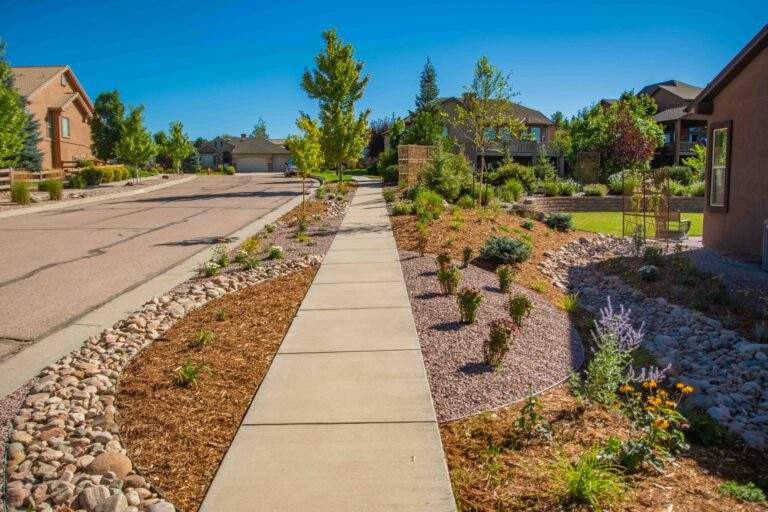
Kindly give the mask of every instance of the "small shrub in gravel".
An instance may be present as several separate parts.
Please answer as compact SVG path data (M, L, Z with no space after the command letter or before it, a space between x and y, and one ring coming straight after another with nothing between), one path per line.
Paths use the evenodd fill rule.
M258 236L254 235L246 239L241 245L241 250L249 254L256 253L261 250L261 241Z
M527 230L533 230L534 226L534 221L531 219L525 219L521 224L522 227Z
M187 361L175 370L173 379L175 384L180 387L197 386L197 382L199 377L202 372L209 368L207 365L200 363Z
M657 266L653 265L644 265L638 268L638 272L642 280L649 282L656 281L659 276L659 271Z
M569 231L573 229L572 218L571 214L565 213L553 213L547 215L545 219L546 225L552 229L563 232Z
M428 246L430 231L426 222L420 221L417 224L417 249L421 257L425 255Z
M509 297L508 302L508 314L516 326L521 326L523 318L529 316L533 308L533 303L525 294L516 294Z
M228 266L230 262L229 253L229 248L223 244L219 244L214 250L214 255L212 261L216 263L219 267L223 268Z
M31 203L31 194L29 188L29 184L24 181L16 181L11 186L11 201L17 204L25 205Z
M508 264L509 263L521 263L525 261L530 257L531 251L531 246L520 240L502 236L496 236L492 235L486 242L481 252L482 256L498 263Z
M474 251L472 247L467 246L463 249L462 254L462 264L464 268L468 267L469 263L474 256Z
M210 262L202 263L199 269L200 276L208 277L212 277L218 274L220 270L220 266L216 263L211 261Z
M436 263L439 269L440 268L444 268L450 264L451 262L451 257L448 253L442 252L437 255L436 259Z
M392 204L392 214L397 216L404 215L408 215L413 213L413 203L408 201L398 201Z
M478 289L470 287L464 287L457 295L457 299L462 321L467 324L474 324L476 319L477 312L483 299L482 293Z
M455 294L461 279L460 271L454 266L448 266L441 268L437 271L436 276L441 286L443 293L449 295Z
M513 267L509 265L502 265L496 268L496 274L498 278L500 291L506 293L508 292L513 278L515 274L515 271Z
M723 495L729 495L741 501L748 502L763 503L766 501L766 497L763 491L752 482L748 482L744 484L734 481L727 481L719 487L719 492Z
M283 258L283 249L279 246L272 245L269 249L268 254L268 258L272 260L278 260Z
M504 358L509 350L509 338L515 326L509 319L498 319L490 323L490 330L488 338L485 341L483 348L484 362L494 368L498 368L502 363Z
M270 234L274 232L276 229L276 225L274 224L266 224L264 228L265 231Z

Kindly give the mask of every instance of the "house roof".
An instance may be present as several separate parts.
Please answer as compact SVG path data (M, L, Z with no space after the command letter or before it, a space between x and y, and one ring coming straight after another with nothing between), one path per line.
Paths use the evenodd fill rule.
M660 89L663 89L684 100L689 101L693 101L702 89L699 87L676 80L672 79L643 87L638 94L644 94L651 96Z
M519 118L528 124L534 124L551 125L554 123L545 115L539 111L514 102L510 102L511 108L515 116ZM452 97L440 97L434 101L438 104L442 104L448 101L454 101L458 103L463 103L463 98L451 96Z
M234 138L229 141L233 146L232 153L237 154L267 153L272 154L289 154L289 151L284 147L277 145L262 137L246 137L245 139L239 138Z
M745 46L696 97L692 109L701 114L711 114L712 110L711 102L724 88L750 64L755 57L768 47L768 24L766 24Z
M77 96L63 100L65 104L57 106L51 105L55 108L61 108L78 97L84 105L87 111L92 114L94 108L90 99L69 66L63 65L57 66L20 66L12 68L12 76L14 85L22 96L29 97L57 78L63 73L67 73L68 78L77 92Z

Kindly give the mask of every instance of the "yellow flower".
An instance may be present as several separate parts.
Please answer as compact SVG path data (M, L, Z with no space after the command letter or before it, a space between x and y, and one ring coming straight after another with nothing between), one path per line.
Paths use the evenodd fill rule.
M652 406L647 406L645 409L647 412L652 413L656 411L656 408Z
M656 407L660 406L662 402L660 398L653 396L649 397L648 397L647 401L651 406Z
M645 389L655 389L658 385L658 383L653 379L649 380L642 383L642 387Z
M685 386L685 384L681 382L678 382L675 387L680 390L682 390Z
M623 384L619 389L619 392L623 394L627 394L632 392L634 389L631 385L627 384Z
M663 389L659 389L656 394L660 397L660 398L665 399L669 396L668 395L667 391Z
M661 430L665 430L669 427L669 423L666 419L659 418L654 421L654 425L657 429Z
M688 385L687 385L682 388L682 393L686 395L694 392L694 388L692 386Z
M674 401L670 401L668 400L666 401L665 402L665 406L672 409L676 408L676 404L677 405Z

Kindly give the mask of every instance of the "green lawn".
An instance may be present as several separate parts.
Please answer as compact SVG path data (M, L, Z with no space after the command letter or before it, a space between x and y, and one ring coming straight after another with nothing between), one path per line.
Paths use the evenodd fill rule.
M369 174L367 169L353 169L351 170L345 170L343 174L344 174L344 182L348 182L353 180L352 176L367 176L376 179L380 179L380 176L372 176ZM336 172L330 171L324 171L322 172L311 173L314 176L318 176L324 178L327 183L333 183L338 182L338 176Z
M622 212L572 212L574 227L580 230L617 235L622 235ZM690 236L702 236L703 217L703 213L684 213L680 214L682 218L691 220Z

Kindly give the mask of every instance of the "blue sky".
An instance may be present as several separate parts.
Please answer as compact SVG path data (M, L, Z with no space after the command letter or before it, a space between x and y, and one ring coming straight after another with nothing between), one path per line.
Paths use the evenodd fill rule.
M333 2L165 1L99 2L23 0L0 0L0 37L8 44L8 57L14 65L70 64L93 100L102 90L119 89L127 105L144 104L150 130L166 129L170 120L180 120L191 137L250 131L259 116L266 120L271 136L279 137L295 131L293 123L300 109L315 114L316 106L299 87L301 76L321 47L320 31L334 26L346 41L352 42L372 79L360 106L372 109L371 119L411 109L422 65L429 55L436 66L441 95L458 94L471 79L473 62L484 53L494 63L511 73L519 102L549 114L560 109L569 115L602 97L615 97L623 90L673 78L703 87L768 20L768 1L745 1L587 2L577 1L555 2L421 2L381 1Z

